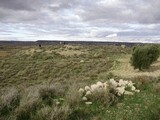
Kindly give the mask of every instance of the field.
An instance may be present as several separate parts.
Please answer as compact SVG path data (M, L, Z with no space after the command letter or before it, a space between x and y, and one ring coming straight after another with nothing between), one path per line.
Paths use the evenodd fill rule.
M132 48L123 46L103 45L45 45L41 47L34 45L32 46L4 46L0 47L0 93L1 97L0 100L0 120L160 120L160 59L151 66L149 70L143 71L134 70L129 62L130 60ZM89 86L99 81L104 82L112 78L117 80L121 79L133 81L140 92L133 95L125 95L122 97L113 96L112 99L106 97L106 102L100 100L101 98L96 99L91 105L84 104L79 97L78 92L79 88L83 88L87 85Z

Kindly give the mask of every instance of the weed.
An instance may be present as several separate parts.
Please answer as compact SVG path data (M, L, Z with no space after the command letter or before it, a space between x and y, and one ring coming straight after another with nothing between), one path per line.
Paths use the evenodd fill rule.
M67 118L70 113L70 107L66 105L64 105L60 107L55 106L57 107L54 107L54 108L51 114L51 120L67 120Z
M29 101L24 104L25 105L20 105L16 110L15 112L16 120L29 120L31 117L31 115L35 114L36 111L41 102L42 101L36 100L29 100Z
M51 115L54 108L50 107L51 106L47 106L45 107L44 107L37 111L35 115L34 116L33 115L31 119L36 120L51 120Z
M44 86L46 87L41 87L43 88L39 89L39 92L40 98L48 104L51 105L52 103L53 98L57 97L56 96L56 90L54 86Z
M67 120L87 120L88 119L90 115L90 111L89 111L86 109L76 108L78 109L73 109L69 115L68 114Z
M68 103L70 107L74 107L79 105L81 102L81 96L78 92L78 88L79 88L76 84L72 84L74 85L71 85L66 95L66 102Z

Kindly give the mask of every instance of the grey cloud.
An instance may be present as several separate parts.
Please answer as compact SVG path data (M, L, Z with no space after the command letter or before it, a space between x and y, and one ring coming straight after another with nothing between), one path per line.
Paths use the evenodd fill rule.
M40 9L43 7L44 7L48 4L49 4L51 0L47 0L43 1L44 0L0 0L0 7L5 9L18 10L23 10L32 11Z
M84 20L93 21L103 21L107 23L113 23L111 22L122 23L159 23L160 21L160 15L159 11L160 1L158 0L153 0L139 1L135 0L131 1L125 0L119 0L120 2L121 3L116 5L110 6L108 6L104 4L102 5L95 4L88 7L89 6L82 7L86 10L85 11L82 15L84 19ZM107 5L107 2L106 3Z
M0 14L2 15L1 20L12 15L10 14L19 15L22 17L16 20L19 22L18 20L22 20L21 18L26 17L24 16L20 14L20 12L21 11L26 11L30 14L33 14L33 16L29 17L28 21L32 20L30 19L35 19L34 17L38 18L39 17L43 18L44 17L37 15L39 14L43 15L43 10L47 10L48 12L48 16L52 15L52 13L57 13L61 14L66 10L70 11L71 12L76 11L75 14L82 18L83 22L96 22L115 23L159 23L160 21L160 15L159 11L160 1L158 0L143 0L139 1L135 0L131 1L125 0L119 0L119 4L114 4L117 2L109 3L112 5L108 5L108 4L107 0L103 4L99 4L100 2L105 0L96 1L90 0L80 0L82 1L76 0L53 0L55 1L49 0L44 0L46 1L38 0L24 0L26 1L18 0L0 0L0 9L1 7ZM4 13L4 11L8 11L10 13L9 15ZM14 19L14 15L13 17L9 19ZM23 19L27 20L26 18ZM80 11L82 12L77 12Z
M33 8L29 5L30 3L26 0L27 1L17 0L0 0L0 7L3 8L7 9L20 10L33 10Z
M159 0L131 0L133 1L125 0L0 0L0 23L1 27L0 32L1 33L8 35L7 32L13 34L22 31L22 34L29 35L45 34L48 35L65 35L77 37L83 37L104 38L111 34L118 34L118 36L160 36L160 14L159 10L160 2Z

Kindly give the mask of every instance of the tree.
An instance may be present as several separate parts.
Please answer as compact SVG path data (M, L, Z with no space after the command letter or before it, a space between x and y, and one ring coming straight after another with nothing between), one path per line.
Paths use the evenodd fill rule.
M148 69L152 63L156 61L158 59L159 55L159 50L157 46L155 45L146 45L142 46L138 46L134 47L132 51L131 64L134 68L134 69L138 69L140 70L144 69Z

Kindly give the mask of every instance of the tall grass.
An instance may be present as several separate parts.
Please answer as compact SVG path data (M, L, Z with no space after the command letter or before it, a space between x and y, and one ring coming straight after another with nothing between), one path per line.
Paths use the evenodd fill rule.
M0 116L3 116L8 114L14 110L19 104L20 100L20 96L18 90L16 88L10 87L12 88L7 88L1 96L0 99Z

